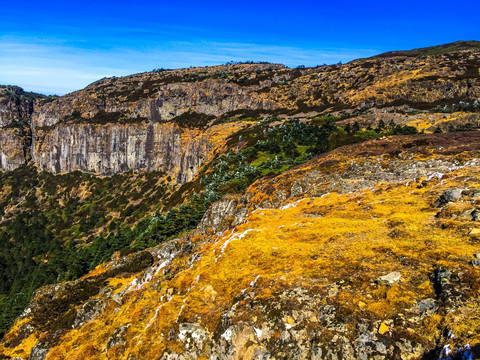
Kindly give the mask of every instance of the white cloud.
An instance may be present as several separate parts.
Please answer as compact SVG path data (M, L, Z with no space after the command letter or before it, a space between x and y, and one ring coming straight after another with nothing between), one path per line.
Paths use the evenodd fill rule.
M150 70L154 68L171 68L214 65L233 60L238 61L266 61L294 66L300 65L313 66L325 63L347 62L356 58L374 55L379 51L368 49L336 49L330 48L316 49L287 46L278 46L242 43L196 42L173 42L138 50L125 48L103 49L86 49L70 46L54 41L27 41L23 39L5 38L0 37L0 84L13 84L21 86L30 91L64 94L84 87L94 81L106 76L121 76Z

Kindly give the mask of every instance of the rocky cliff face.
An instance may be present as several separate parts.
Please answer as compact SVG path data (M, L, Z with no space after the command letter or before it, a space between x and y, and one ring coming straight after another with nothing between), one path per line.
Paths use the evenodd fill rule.
M60 124L49 130L37 130L34 146L34 155L36 163L40 168L56 173L70 172L75 170L90 171L103 174L112 174L124 172L131 170L150 171L163 171L175 179L177 183L184 183L193 179L204 162L212 157L213 153L224 147L224 139L234 131L239 128L239 124L231 125L224 124L212 126L205 130L182 128L174 123L105 124L87 124Z
M241 87L238 83L240 78L253 83L257 82L255 88L261 87L259 77L263 74L289 73L289 70L280 65L268 64L247 64L161 71L133 75L121 78L109 78L100 80L88 86L83 90L74 92L49 103L40 105L33 118L36 127L48 127L59 123L76 111L84 118L94 122L99 119L95 116L102 111L117 117L127 121L147 119L152 122L169 121L189 111L216 117L226 113L244 109L264 109L268 111L270 106L251 94L250 86ZM267 82L264 86L271 83Z
M17 129L8 129L0 128L0 169L7 171L13 170L24 164L26 161L26 156L24 147L24 136L22 132Z
M92 171L104 174L109 174L133 170L161 170L174 174L180 183L191 180L208 157L210 151L222 140L214 136L220 131L226 133L227 129L236 130L237 126L206 126L227 113L243 110L273 109L274 104L251 95L246 89L215 78L218 74L235 71L242 75L256 74L253 70L271 71L282 66L274 65L247 65L243 66L227 66L201 69L169 71L136 75L121 79L105 79L91 85L82 91L71 94L50 103L39 105L33 116L33 122L36 135L33 152L40 168L55 172L66 172L75 170ZM212 142L212 134L217 142Z

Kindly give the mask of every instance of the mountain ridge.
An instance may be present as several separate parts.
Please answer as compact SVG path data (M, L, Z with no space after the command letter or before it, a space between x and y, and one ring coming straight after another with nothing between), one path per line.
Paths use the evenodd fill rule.
M403 56L414 56L438 55L444 53L458 52L464 50L480 50L480 41L474 40L459 40L454 42L439 45L435 45L407 50L398 50L388 51L366 58L361 58L352 60L348 63L366 59L374 59L380 57ZM138 76L151 73L168 72L173 72L185 70L190 70L213 69L227 67L246 65L271 65L275 67L282 67L288 69L293 69L296 67L288 67L283 64L273 62L255 61L246 61L244 62L234 62L222 64L202 66L192 66L183 68L167 69L162 68L121 76L104 77L93 82L85 86L85 88L95 85L109 79L121 79ZM326 64L309 67L299 66L300 68L313 69L328 66L333 66L336 64ZM36 94L44 97L58 97L55 95ZM61 96L63 96L80 91L83 89L78 89ZM21 87L14 85L0 85L3 87ZM29 92L35 94L34 92Z
M178 149L193 146L194 157L206 158L208 150L197 148L189 137L182 137L180 128L189 127L196 122L203 126L224 121L233 121L243 114L255 117L275 116L284 117L292 116L314 117L329 114L352 118L363 113L407 113L411 110L441 113L445 109L450 111L459 110L468 102L470 107L480 94L478 79L480 62L478 52L466 49L453 57L448 54L431 55L426 58L403 59L389 58L373 58L341 65L331 65L326 67L289 69L276 64L245 64L151 72L133 75L128 77L103 79L75 92L58 98L52 97L37 101L32 119L33 143L28 136L3 135L19 149L4 155L3 166L12 169L28 159L21 149L31 147L32 156L39 167L53 172L90 171L106 174L142 169L173 171L167 159L160 161L157 155L168 141L175 143ZM117 145L117 138L135 154L129 159ZM192 166L195 174L201 164L185 159L184 171ZM170 140L156 136L162 129L171 132ZM139 138L140 145L129 144L127 139ZM8 157L14 157L13 164L9 165ZM92 157L86 151L98 154ZM104 137L111 139L105 143Z
M442 359L480 356L479 297L480 141L480 53L455 42L454 51L417 56L400 55L362 59L342 65L290 69L277 64L238 64L154 72L100 80L64 97L34 98L0 94L0 228L0 360L93 359L320 359Z
M449 43L445 44L413 49L409 50L391 51L385 52L381 54L373 56L372 58L382 58L400 56L413 57L420 56L437 55L447 53L452 53L465 50L471 50L480 51L480 41L473 40L467 41L460 41L462 40Z

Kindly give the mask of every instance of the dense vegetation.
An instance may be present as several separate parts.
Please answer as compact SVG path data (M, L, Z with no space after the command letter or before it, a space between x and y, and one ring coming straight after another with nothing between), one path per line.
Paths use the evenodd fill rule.
M27 125L31 111L33 111L33 101L43 99L43 101L51 101L49 100L55 97L49 96L47 97L44 95L32 92L25 92L22 88L18 86L6 85L0 85L0 104L8 102L12 102L16 106L19 108L17 110L18 116L17 120L12 122L2 128L15 128L22 129Z
M237 139L240 143L244 142L248 145L242 149L232 150L221 156L212 163L205 166L201 171L202 177L200 182L208 193L217 193L221 195L229 193L241 193L258 178L265 176L274 175L284 171L292 166L297 165L306 161L315 155L329 150L333 145L330 140L333 134L339 131L332 118L326 118L321 125L310 123L305 123L295 119L280 121L274 118L260 122L249 131L241 135Z
M140 175L131 173L102 178L79 172L56 176L46 172L39 172L29 165L10 172L0 173L0 334L4 332L27 304L33 291L40 286L60 281L75 279L106 258L105 252L99 244L99 233L113 243L110 234L128 232L131 226L159 205L165 194L165 185L161 173L151 173Z
M251 184L260 177L276 175L293 166L301 164L315 156L343 145L379 138L383 136L417 134L416 128L409 126L401 126L392 122L387 125L381 121L377 128L361 129L358 123L350 124L344 128L336 126L335 121L339 119L331 115L313 119L310 123L302 122L296 119L283 121L273 118L259 122L253 129L237 138L239 143L246 142L248 146L242 149L232 150L204 167L201 172L202 176L201 183L206 192L221 196L228 193L242 193Z
M30 92L25 92L21 87L12 85L0 85L0 94L13 100L17 104L23 101L30 101L38 99L49 98L44 95L38 93Z

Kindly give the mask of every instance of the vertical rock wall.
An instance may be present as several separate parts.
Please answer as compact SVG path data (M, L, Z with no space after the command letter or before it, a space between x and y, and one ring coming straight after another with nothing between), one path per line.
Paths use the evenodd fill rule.
M211 127L204 131L196 129L184 129L173 123L142 123L140 124L93 124L59 125L50 130L37 130L37 139L34 143L34 157L39 168L56 173L70 172L75 170L88 171L108 175L133 170L150 171L157 170L164 171L181 183L189 181L198 173L199 169L212 150L223 144L212 140L212 135L220 133L227 137L233 127L221 125Z

